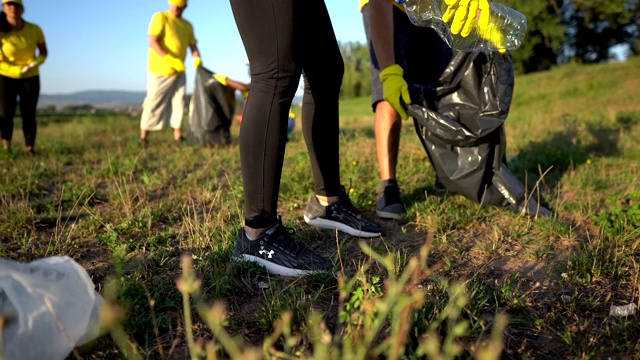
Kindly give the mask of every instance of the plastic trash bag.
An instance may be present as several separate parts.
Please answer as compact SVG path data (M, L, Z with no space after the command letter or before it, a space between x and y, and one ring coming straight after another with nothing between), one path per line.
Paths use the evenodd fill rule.
M49 359L53 360L66 358L76 346L83 345L99 336L99 310L103 302L102 298L94 289L94 285L84 268L67 256L40 259L26 264L6 259L0 259L0 310L6 326L2 330L4 350L4 359L9 360Z
M236 100L235 97L235 90L217 81L213 76L214 73L203 67L199 67L196 71L196 76L194 88L190 103L189 112L189 125L188 129L187 140L190 145L211 146L228 145L231 143L230 128L235 109Z
M430 86L410 85L412 104L407 107L414 120L415 128L439 178L448 191L460 194L481 205L504 206L532 215L548 216L551 212L539 206L535 200L525 198L525 187L506 167L506 144L503 126L509 112L513 92L514 80L513 65L509 54L474 52L456 52L436 85Z

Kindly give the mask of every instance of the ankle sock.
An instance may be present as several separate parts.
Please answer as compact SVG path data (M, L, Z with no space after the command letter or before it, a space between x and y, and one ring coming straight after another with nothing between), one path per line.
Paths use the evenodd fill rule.
M397 179L388 179L381 181L381 189L383 189L388 186L398 186L398 184Z

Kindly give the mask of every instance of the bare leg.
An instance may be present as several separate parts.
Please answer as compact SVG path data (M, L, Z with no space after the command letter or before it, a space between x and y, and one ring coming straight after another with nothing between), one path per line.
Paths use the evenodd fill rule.
M396 179L396 171L399 148L400 136L402 121L393 108L385 100L376 105L375 120L375 126L376 146L380 175L380 180Z
M173 131L173 136L174 140L178 141L181 140L182 135L181 128L174 128Z

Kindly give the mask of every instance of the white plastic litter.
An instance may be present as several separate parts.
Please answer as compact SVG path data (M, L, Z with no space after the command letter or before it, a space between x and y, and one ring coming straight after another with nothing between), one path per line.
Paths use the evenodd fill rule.
M103 302L102 298L94 289L94 285L84 268L67 256L43 258L26 264L0 258L0 313L4 320L5 326L2 331L4 348L4 359L9 360L49 359L54 360L66 358L74 348L95 339L99 334L99 311Z
M629 304L620 306L612 305L611 304L610 311L610 315L618 317L627 317L636 314L638 307L635 303L631 303Z

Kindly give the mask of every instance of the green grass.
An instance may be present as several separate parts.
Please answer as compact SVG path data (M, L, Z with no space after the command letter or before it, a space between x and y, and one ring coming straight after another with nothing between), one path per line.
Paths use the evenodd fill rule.
M69 255L85 267L107 301L105 325L109 332L79 354L84 358L129 358L176 359L193 357L354 358L499 358L635 358L640 351L638 319L609 317L609 306L638 303L640 227L640 57L622 63L587 66L569 65L543 73L518 77L513 105L506 126L510 167L530 191L537 183L544 203L557 214L553 219L529 219L502 209L482 207L456 195L433 196L434 172L410 122L404 122L398 174L409 216L404 222L384 222L386 235L365 241L308 227L301 216L313 188L307 154L299 124L287 146L279 209L287 226L293 227L301 240L334 262L334 273L295 279L271 277L255 265L234 263L229 259L242 218L242 190L236 126L232 128L235 144L225 149L172 148L170 130L151 134L149 147L142 151L136 144L140 119L123 117L85 118L40 124L37 143L38 157L32 160L20 147L21 134L16 130L13 154L3 154L0 160L0 248L3 257L24 261L55 255ZM373 216L376 192L379 184L372 116L368 97L341 102L341 174L356 206Z

